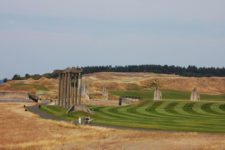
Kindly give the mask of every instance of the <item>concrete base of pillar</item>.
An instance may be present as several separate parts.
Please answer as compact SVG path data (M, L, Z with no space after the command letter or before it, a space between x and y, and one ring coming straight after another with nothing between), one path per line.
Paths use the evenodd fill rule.
M85 112L91 114L95 113L91 111L87 106L83 105L73 105L75 106L71 106L68 110L67 113L72 112L80 112L78 111Z

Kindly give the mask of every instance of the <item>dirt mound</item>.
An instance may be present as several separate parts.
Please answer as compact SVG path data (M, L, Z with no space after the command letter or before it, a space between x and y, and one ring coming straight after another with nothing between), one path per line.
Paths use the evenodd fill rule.
M28 93L26 92L18 91L20 92L6 91L1 91L0 94L0 100L5 100L20 99L28 99Z
M3 91L10 91L19 92L24 91L22 92L32 93L37 95L44 99L54 99L58 98L56 96L57 94L58 84L57 80L54 79L42 78L38 80L29 79L27 80L21 80L9 81L6 83L0 85L0 92Z
M163 78L157 78L147 79L140 81L140 86L146 88L152 83L156 80L159 82L159 86L163 89L177 90L180 91L190 91L194 88L196 87L201 93L218 94L225 93L225 78L191 78L179 77L171 78L165 77Z
M198 77L200 78L194 77L183 77L175 75L160 74L146 73L109 73L103 72L105 73L96 73L85 76L84 80L90 84L90 87L94 87L93 90L101 90L102 87L107 87L105 88L116 90L114 89L125 90L133 90L150 88L152 84L156 81L160 84L159 85L162 89L166 89L182 91L190 91L194 88L196 87L202 93L214 94L218 94L225 93L225 78L223 77Z

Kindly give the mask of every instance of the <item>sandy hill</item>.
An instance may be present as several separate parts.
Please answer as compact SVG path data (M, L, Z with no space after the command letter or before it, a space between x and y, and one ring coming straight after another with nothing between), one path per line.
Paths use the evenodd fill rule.
M55 79L42 78L38 80L29 79L25 80L21 80L9 81L6 83L0 85L0 92L5 91L14 91L18 93L19 92L27 92L39 95L42 98L48 98L55 99L58 91L57 92L58 83L57 85L57 80Z
M225 93L225 77L199 77L201 78L193 77L183 77L175 75L160 74L146 73L113 73L104 72L100 73L96 73L90 74L84 76L84 82L88 87L90 93L94 93L99 92L100 94L104 87L110 90L129 90L146 89L150 88L151 84L156 81L157 81L162 89L166 89L182 91L191 91L195 87L197 87L201 93L218 94ZM57 98L58 83L59 82L55 79L42 78L38 80L29 79L27 80L9 81L6 83L0 85L0 91L22 91L31 92L39 95L44 98L49 98L53 99Z
M91 88L98 88L105 87L109 89L115 89L126 90L139 89L150 88L152 83L156 81L160 84L159 85L162 89L166 89L182 91L190 91L195 87L197 87L202 93L217 94L225 93L225 77L198 77L200 78L194 77L185 77L174 75L161 74L145 73L108 73L105 72L101 73L97 73L86 75L84 80L88 85L89 83Z

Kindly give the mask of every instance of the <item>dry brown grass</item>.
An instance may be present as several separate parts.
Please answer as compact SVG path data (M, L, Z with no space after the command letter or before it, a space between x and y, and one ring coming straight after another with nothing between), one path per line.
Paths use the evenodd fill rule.
M0 86L0 92L5 91L9 91L20 92L25 93L23 92L30 93L31 93L39 95L40 98L47 99L56 99L57 97L58 83L56 79L52 79L44 78L44 77L38 80L29 79L27 80L22 80L8 81L8 82L1 85ZM40 89L43 88L44 90Z
M6 91L4 92L0 92L0 99L4 99L5 100L14 98L15 99L26 99L28 97L26 92L14 92L8 91L10 92Z
M80 126L76 126L72 124L64 122L59 122L41 119L35 115L29 112L25 112L22 103L0 103L0 149L12 149L19 150L17 149L37 150L41 149L45 150L58 149L74 149L78 150L89 149L97 149L122 150L120 149L129 150L133 150L140 149L144 150L153 149L165 150L170 149L176 150L202 149L214 149L212 150L224 149L225 145L225 134L213 134L174 132L150 131L140 131L116 129L112 129L100 127ZM28 105L34 105L29 103Z
M160 74L144 73L96 73L88 75L85 78L86 82L89 83L92 90L101 90L103 86L109 89L118 89L123 90L134 89L138 89L149 88L151 84L157 80L159 83L161 88L164 89L183 91L191 91L196 86L201 93L218 94L225 93L225 78L223 77L204 77L200 78L194 77L184 77L173 75Z
M161 88L164 89L184 91L191 91L196 86L201 93L218 94L225 93L225 77L204 77L200 78L192 77L184 77L173 75L160 74L144 73L109 73L103 72L101 73L97 73L91 74L84 76L84 82L89 86L90 96L97 99L102 96L100 95L104 86L109 90L132 90L149 88L151 84L157 80L159 83ZM21 91L30 92L38 94L41 98L48 99L57 99L58 81L55 79L42 78L39 80L34 80L30 79L28 80L14 81L10 81L5 84L0 85L0 91ZM37 90L33 85L41 86L50 90L45 91ZM12 86L14 84L26 84L16 88Z

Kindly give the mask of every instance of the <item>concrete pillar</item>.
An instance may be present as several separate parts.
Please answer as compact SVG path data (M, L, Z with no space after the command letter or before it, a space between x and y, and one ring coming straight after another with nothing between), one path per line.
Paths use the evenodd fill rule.
M74 74L74 92L73 90L74 94L74 104L76 105L77 104L76 99L77 101L77 76L78 75Z
M71 86L70 84L71 88L70 92L71 94L71 106L75 105L74 104L74 88L73 84L74 80L74 74L71 74Z
M78 93L78 84L79 86L78 79L78 74L76 74L75 79L75 104L76 106L78 104L77 99L78 94L77 96Z
M66 108L67 102L67 75L68 74L64 73L64 102L63 107Z
M65 107L70 108L70 73L67 73L67 106Z
M72 102L72 85L71 87L72 83L71 85L72 79L71 77L73 76L71 74L73 73L69 73L70 78L69 79L69 108L73 105Z
M69 107L68 106L68 75L69 74L65 73L66 77L65 83L66 81L65 90L66 90L65 93L65 108Z
M157 101L158 100L162 100L162 93L159 88L160 87L156 87L154 92L154 96L153 100Z
M75 106L76 104L76 98L77 96L76 91L76 87L77 79L76 74L74 74L74 78L73 87L74 87L73 92L74 95L73 100Z
M58 87L59 85L58 90L58 100L57 105L60 106L61 100L61 85L62 77L60 72L59 77L59 83Z
M81 105L81 101L82 89L82 75L83 74L79 73L79 78L80 82L79 89L79 105Z
M197 89L198 88L194 88L192 91L191 96L191 101L199 101L200 99L200 95Z
M70 84L71 88L70 91L71 97L70 102L72 107L74 105L73 100L73 95L74 97L73 90L73 73L71 73L71 86Z
M61 78L60 83L60 98L59 96L60 101L59 106L63 107L61 106L63 106L64 97L63 93L64 91L63 86L64 88L64 76L61 72L60 75L61 73L60 77L61 75L60 80Z
M62 106L65 107L65 106L66 102L65 104L66 100L66 75L67 74L63 73L63 97Z
M72 106L71 101L71 73L69 73L69 86L68 84L69 88L69 108Z
M56 104L59 106L60 104L60 84L61 78L61 74L59 74L58 87L58 99Z
M74 88L75 92L75 105L77 105L77 93L78 81L78 77L76 73L75 76L75 84L74 82L75 86L75 90Z

